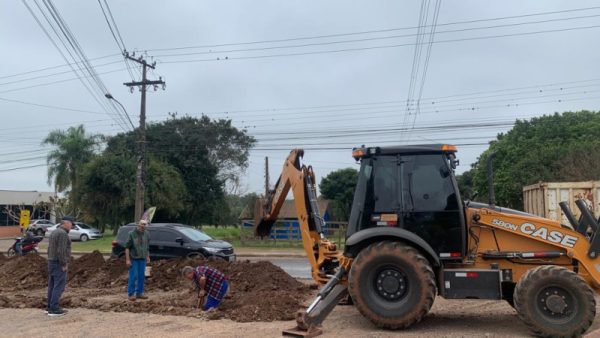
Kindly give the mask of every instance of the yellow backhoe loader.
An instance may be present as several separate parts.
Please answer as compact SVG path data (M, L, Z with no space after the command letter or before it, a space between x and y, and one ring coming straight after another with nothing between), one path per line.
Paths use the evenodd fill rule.
M577 221L565 203L560 205L571 224L566 224L518 211L496 206L493 190L491 156L488 161L489 204L462 201L454 174L457 164L456 147L451 145L415 145L395 147L362 147L353 149L352 157L361 164L343 251L324 236L326 225L318 210L314 173L311 167L302 164L303 150L293 150L287 158L275 187L266 197L262 208L255 215L255 235L268 236L289 190L293 192L304 248L311 266L312 278L322 286L316 298L306 310L299 312L297 328L283 333L301 336L315 336L322 332L321 325L325 318L341 300L348 297L361 313L379 327L390 329L405 329L423 319L429 311L436 296L452 299L504 299L514 307L520 318L535 335L545 337L569 337L582 335L592 324L596 310L594 296L600 287L600 272L598 223L583 201L576 202L582 216Z

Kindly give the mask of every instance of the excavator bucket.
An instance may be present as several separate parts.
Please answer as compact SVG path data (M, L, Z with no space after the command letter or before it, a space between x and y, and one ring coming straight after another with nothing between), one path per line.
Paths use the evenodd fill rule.
M264 209L265 200L262 198L257 199L254 210L254 224L253 228L255 236L266 237L270 235L271 230L276 220L264 220L265 214L265 207Z
M274 220L264 220L259 218L258 221L255 217L254 230L254 235L262 238L264 237L268 237L275 222Z

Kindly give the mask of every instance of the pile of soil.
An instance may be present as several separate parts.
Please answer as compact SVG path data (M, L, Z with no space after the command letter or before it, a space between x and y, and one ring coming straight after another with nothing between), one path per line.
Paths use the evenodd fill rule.
M311 292L309 287L297 281L280 268L269 262L255 262L243 261L230 263L223 261L209 261L198 258L175 259L152 262L152 275L146 279L146 291L150 299L131 302L126 299L127 269L124 260L105 260L99 252L95 251L72 261L69 265L68 285L61 302L62 307L84 307L103 311L130 312L139 312L191 316L212 319L226 318L241 322L258 321L292 320L304 301L308 298ZM29 307L42 308L46 306L45 294L47 285L47 260L35 254L10 258L0 257L0 307ZM230 283L230 289L221 306L215 311L204 314L197 309L197 293L192 282L181 277L181 269L187 265L195 267L202 264L216 268L227 276Z
M163 260L152 265L152 277L148 279L148 290L158 288L165 291L187 289L193 288L192 282L180 277L180 270L187 265L194 267L200 265L208 265L224 273L228 278L230 285L230 289L223 303L212 317L221 317L243 322L253 321L292 320L310 290L305 284L300 283L280 268L269 262L262 261L258 262L243 261L230 263L223 261L205 261L200 258L188 259ZM187 293L180 300L192 298L196 299L196 295Z
M47 267L48 264L46 259L36 254L31 254L23 256L18 256L10 258L3 257L0 261L0 287L3 289L26 289L37 288L47 286L47 278L48 274Z

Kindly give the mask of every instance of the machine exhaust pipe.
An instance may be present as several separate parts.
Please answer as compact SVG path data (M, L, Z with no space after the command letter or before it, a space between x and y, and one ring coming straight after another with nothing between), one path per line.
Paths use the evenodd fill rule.
M495 207L495 193L493 183L493 167L492 162L497 153L498 152L494 151L488 156L487 161L487 180L488 184L489 202L488 204L492 207Z

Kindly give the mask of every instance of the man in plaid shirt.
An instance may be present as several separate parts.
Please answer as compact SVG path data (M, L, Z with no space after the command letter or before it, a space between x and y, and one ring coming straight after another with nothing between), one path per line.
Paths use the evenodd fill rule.
M190 266L185 266L182 270L182 276L185 278L193 281L196 287L199 292L198 296L201 297L207 296L203 309L206 311L210 309L215 308L221 303L229 288L229 283L225 275L216 269L205 265L201 265L194 268Z

